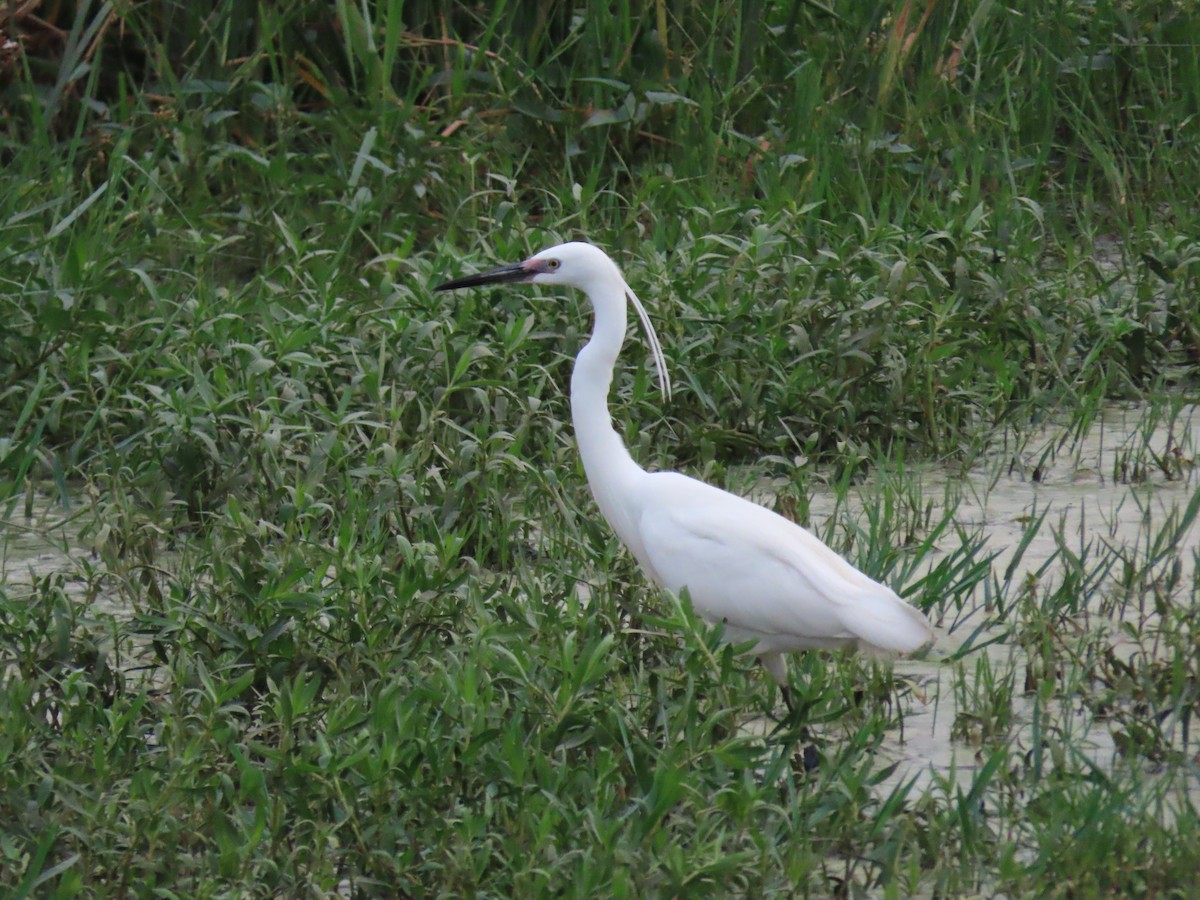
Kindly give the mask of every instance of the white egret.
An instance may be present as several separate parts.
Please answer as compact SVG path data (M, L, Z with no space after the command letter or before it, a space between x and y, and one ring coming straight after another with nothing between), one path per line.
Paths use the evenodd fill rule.
M677 472L648 472L634 461L611 423L608 398L614 367L626 334L627 301L633 304L645 330L665 395L671 393L661 347L647 312L605 252L587 243L573 242L549 248L521 262L439 284L437 291L508 282L571 286L585 292L595 310L592 337L577 355L572 377L570 400L576 439L590 487L601 513L650 578L660 586L677 594L686 587L696 613L709 622L723 624L727 639L738 643L756 641L753 649L788 699L786 665L782 654L809 649L846 648L898 653L912 652L932 643L935 638L927 617L888 588L865 575L804 528L757 504Z

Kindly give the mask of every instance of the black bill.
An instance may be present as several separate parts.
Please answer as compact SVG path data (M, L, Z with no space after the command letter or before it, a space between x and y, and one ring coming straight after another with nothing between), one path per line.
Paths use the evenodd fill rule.
M433 290L442 291L479 286L490 284L507 283L527 281L537 274L536 269L530 268L523 262L499 267L480 273L466 276L437 285Z

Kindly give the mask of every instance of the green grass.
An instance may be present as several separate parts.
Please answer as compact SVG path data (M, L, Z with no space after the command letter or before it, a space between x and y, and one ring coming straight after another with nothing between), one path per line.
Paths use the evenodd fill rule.
M166 1L39 10L61 33L0 11L0 29L22 41L0 63L0 893L15 896L630 896L1189 895L1199 863L1196 771L1195 438L1188 417L1200 354L1200 51L1196 11L1177 3L782 4L754 0L611 5L220 2L212 10ZM647 582L594 510L573 443L564 389L589 323L582 298L545 292L431 293L437 281L575 237L606 246L652 311L677 389L665 406L639 342L631 339L616 379L616 422L644 466L678 468L744 492L770 484L773 503L928 610L943 627L941 656L900 667L814 653L792 664L810 735L759 727L779 698L757 669ZM1143 530L1079 529L1053 508L1026 503L1005 545L931 470L984 496L1013 477L1098 479L1142 508ZM1079 455L1113 401L1133 399L1149 410L1142 425L1095 461ZM896 759L931 730L957 766Z

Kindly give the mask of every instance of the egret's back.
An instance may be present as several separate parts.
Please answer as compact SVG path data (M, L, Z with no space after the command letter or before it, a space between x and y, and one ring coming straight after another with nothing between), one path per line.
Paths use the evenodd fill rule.
M647 473L635 515L636 531L625 540L655 582L676 593L686 587L697 613L711 622L723 622L732 640L757 640L757 650L766 653L851 646L890 652L912 652L932 642L934 635L925 615L841 558L810 532L757 504L678 473Z

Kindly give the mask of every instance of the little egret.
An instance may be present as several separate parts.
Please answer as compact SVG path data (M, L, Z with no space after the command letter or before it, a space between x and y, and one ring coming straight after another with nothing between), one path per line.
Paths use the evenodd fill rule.
M612 424L607 402L614 366L626 335L627 302L632 303L645 330L665 396L671 393L661 346L645 308L626 283L616 264L600 249L584 242L570 242L542 251L524 261L439 284L438 291L509 282L561 285L583 290L594 308L593 336L577 355L571 382L570 402L577 443L594 498L605 519L654 583L677 594L686 588L696 612L708 622L723 624L728 641L749 642L790 703L784 654L809 649L848 648L897 653L913 652L933 642L934 634L926 616L885 586L865 575L804 528L757 504L677 472L648 472L635 463Z

